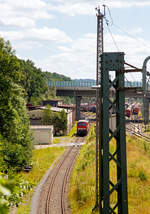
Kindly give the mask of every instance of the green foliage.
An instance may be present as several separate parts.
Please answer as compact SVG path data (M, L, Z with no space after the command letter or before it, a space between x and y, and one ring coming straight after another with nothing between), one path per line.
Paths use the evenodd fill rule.
M62 112L58 112L54 113L53 121L55 132L55 134L60 134L62 130L63 134L64 134L64 133L67 129L67 116L64 110L60 111Z
M46 81L43 73L41 70L41 69L35 67L34 63L30 60L24 61L25 60L20 60L20 63L21 69L23 73L24 77L21 82L22 86L25 90L27 95L27 98L28 102L32 102L32 104L40 103L41 99L42 101L42 95L44 98L44 94L48 91L48 85Z
M60 97L63 99L63 103L66 104L71 104L71 98L69 97Z
M32 170L28 173L21 172L22 177L26 180L33 184L34 186L38 185L43 176L54 161L63 153L65 149L66 148L62 147L56 148L58 147L51 148L53 147L49 148L34 150L33 152L33 156L32 160L33 166ZM25 201L23 201L22 205L21 203L17 209L17 213L20 214L29 213L30 208L29 210L31 199L33 192L31 191L26 195Z
M65 75L60 75L56 73L44 72L39 68L37 68L31 60L19 60L20 66L22 71L23 77L21 80L21 84L24 89L25 89L26 93L27 100L28 102L34 104L32 105L41 104L42 100L46 99L55 98L56 96L56 88L54 87L49 88L48 85L48 81L60 81L71 80L70 78L63 76Z
M69 195L70 203L71 203L72 213L83 213L81 214L87 213L91 213L93 208L95 204L95 175L94 177L95 171L95 161L95 150L94 143L96 142L92 141L94 142L88 142L88 144L84 145L81 150L75 166L71 180Z
M24 91L19 84L23 77L18 60L13 51L9 43L4 41L3 39L0 39L0 86L0 134L1 150L0 148L1 161L3 165L9 168L15 163L10 159L15 157L16 168L20 168L27 164L31 156L32 151L31 138L29 130L29 119L27 115L26 105L24 99ZM15 153L15 151L18 155L18 157ZM17 157L19 158L17 162Z
M11 195L11 187L9 181L6 180L8 179L4 179L0 174L0 213L3 214L7 214L9 210L9 206L7 198Z
M44 110L43 109L43 114L42 121L41 121L43 125L51 125L53 122L53 112L51 110L51 106L49 105L48 104Z
M41 121L43 125L54 125L54 127L55 135L60 134L61 134L62 131L63 133L64 134L67 129L67 115L63 109L61 112L52 112L50 106L48 105L47 104L46 109L43 110L43 116L42 121Z
M25 102L23 98L22 90L18 85L14 84L10 85L9 84L10 91L10 95L5 95L5 98L3 99L3 95L4 94L0 93L0 104L1 102L0 111L1 118L0 131L1 135L2 133L3 138L1 139L2 143L1 156L2 154L3 160L3 164L7 166L8 168L16 166L16 170L18 167L18 169L26 165L31 157L32 153L32 141L29 129L29 119L27 113ZM4 99L6 99L8 104L4 105L5 104L5 100Z
M87 143L90 142L95 139L96 135L95 130L95 123L90 127L89 132L86 138L86 141Z
M15 53L10 44L9 41L5 42L3 38L0 37L0 81L3 82L5 78L5 84L4 82L2 86L0 83L1 86L1 90L4 90L4 86L9 86L9 83L12 82L19 83L22 77L22 73L20 71L20 65L17 58L14 53ZM9 93L9 88L7 90ZM7 81L6 79L7 76Z
M45 77L47 81L71 81L71 78L65 76L60 74L58 74L54 72L55 73L47 72L43 72Z
M141 181L146 181L147 179L146 173L145 172L141 170L141 172L140 170L138 175Z
M145 150L144 143L141 139L134 136L127 136L127 168L128 182L129 214L148 214L150 209L150 167L149 169L150 161L150 156L148 142ZM96 139L93 139L92 135L96 135L91 133L91 137L88 138L88 142L83 146L81 150L74 169L71 180L69 193L69 197L72 210L72 214L81 214L92 213L92 209L95 204L95 156L95 143ZM115 163L111 161L110 165L113 163L115 167L111 167L109 172L111 177L111 181L116 181L116 177L117 175L116 170L117 168ZM114 150L115 146L115 140L110 141L110 150ZM113 205L114 200L117 196L116 192L111 198L110 196L110 201Z
M3 214L7 214L9 211L9 207L12 206L18 206L22 201L22 197L30 190L31 190L33 185L26 181L19 175L14 174L10 173L10 175L5 178L3 177L5 176L0 175L0 213Z
M74 126L73 126L68 135L69 136L71 137L75 135L77 131L77 122L75 122Z
M18 206L22 201L23 196L29 191L32 189L33 186L34 185L25 180L18 174L14 175L15 174L12 174L9 179L12 181L13 181L13 189L12 193L8 198L9 207L10 206Z

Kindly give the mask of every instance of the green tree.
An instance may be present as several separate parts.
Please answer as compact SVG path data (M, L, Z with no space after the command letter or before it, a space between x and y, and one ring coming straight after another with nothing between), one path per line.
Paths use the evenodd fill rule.
M52 125L53 121L54 114L53 113L51 110L51 106L50 105L46 105L46 107L43 111L42 124L45 125Z
M20 64L11 47L9 42L6 42L2 39L0 39L0 98L0 133L2 136L1 143L2 141L1 152L3 164L6 164L8 168L12 167L21 168L27 164L32 154L32 142L30 133L29 128L29 119L27 114L26 105L24 98L24 91L19 84L23 77L22 73L20 69ZM13 159L15 155L16 157L15 164ZM17 157L16 153L18 154Z
M55 134L60 133L62 130L63 134L64 134L67 129L67 116L64 110L63 110L60 112L55 113L53 121L55 132Z
M23 60L19 60L22 72L23 72L24 77L21 82L22 86L25 90L27 95L27 101L32 103L33 104L39 104L44 97L45 99L45 94L49 91L48 84L45 79L44 73L41 70L41 69L35 67L34 63L30 60L25 61Z
M67 115L63 109L61 112L52 112L50 105L47 105L45 109L43 111L43 116L41 122L44 125L53 125L54 127L55 135L60 134L60 132L66 133L65 132L67 129Z

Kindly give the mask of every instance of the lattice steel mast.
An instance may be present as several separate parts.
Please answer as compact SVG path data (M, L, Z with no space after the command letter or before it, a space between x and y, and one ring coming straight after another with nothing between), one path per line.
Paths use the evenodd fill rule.
M104 14L101 13L100 8L101 7L96 8L97 14L96 13L97 17L97 52L96 69L96 84L97 88L96 93L96 201L95 208L98 208L99 200L99 180L100 179L99 176L100 172L99 171L99 160L100 162L99 155L99 151L100 141L99 143L100 135L100 106L99 87L101 79L100 62L100 57L103 52L103 47L104 49L103 42L103 20L105 13L105 5L104 7Z

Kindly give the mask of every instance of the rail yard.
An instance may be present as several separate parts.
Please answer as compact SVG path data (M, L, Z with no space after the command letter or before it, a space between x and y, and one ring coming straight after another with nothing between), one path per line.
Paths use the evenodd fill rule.
M0 214L130 214L150 214L150 105L150 63L150 57L149 53L150 45L149 37L145 34L150 31L146 24L147 17L142 21L146 10L148 15L150 5L148 1L139 2L135 0L117 1L106 0L110 6L104 4L94 7L93 1L83 0L61 1L33 0L32 3L25 0L22 4L14 0L0 1L0 84ZM9 38L18 50L14 50L9 40L4 40ZM120 22L121 28L114 23ZM133 7L137 8L131 12L129 10ZM95 13L96 19L92 18Z

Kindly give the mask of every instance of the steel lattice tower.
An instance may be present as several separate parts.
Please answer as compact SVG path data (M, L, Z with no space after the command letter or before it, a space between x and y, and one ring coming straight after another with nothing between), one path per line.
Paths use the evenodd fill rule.
M125 108L124 75L124 53L120 52L114 53L103 53L101 56L101 82L100 97L101 95L100 104L101 108L100 109L101 113L100 122L100 133L99 160L100 166L99 164L100 172L99 176L100 178L100 189L99 206L100 214L128 214L128 206L127 183L127 178L126 155L126 147L125 124ZM113 107L114 114L114 119L113 124L117 124L112 128L110 125L110 111ZM114 72L114 79L111 79L110 74L112 72ZM113 94L113 99L111 98Z
M100 8L96 8L97 12L97 48L97 52L96 69L96 87L97 85L96 94L96 202L95 206L96 210L99 206L98 207L99 201L99 184L100 180L99 175L100 174L99 169L100 169L99 166L100 163L98 162L100 161L99 156L99 150L100 140L99 142L100 136L100 106L99 87L101 79L101 71L100 67L101 63L100 61L100 57L103 52L103 20L104 14L101 13ZM105 11L105 8L104 9Z
M104 8L104 14L101 13L100 8L96 8L97 12L97 55L96 78L96 83L97 87L96 94L97 109L96 114L96 203L94 209L98 208L100 214L128 214L127 180L126 159L126 150L125 127L125 104L124 83L124 53L103 53L103 20L105 16L105 5ZM109 124L110 112L111 107L115 110L116 114L115 120L116 128L112 131ZM112 178L111 175L112 164L116 165L115 166L115 178ZM115 92L113 102L110 98L110 93L112 86ZM110 75L110 71L115 71L115 79L111 82ZM113 147L115 151L111 151L110 146L112 138L115 141ZM112 201L112 195L116 199Z

